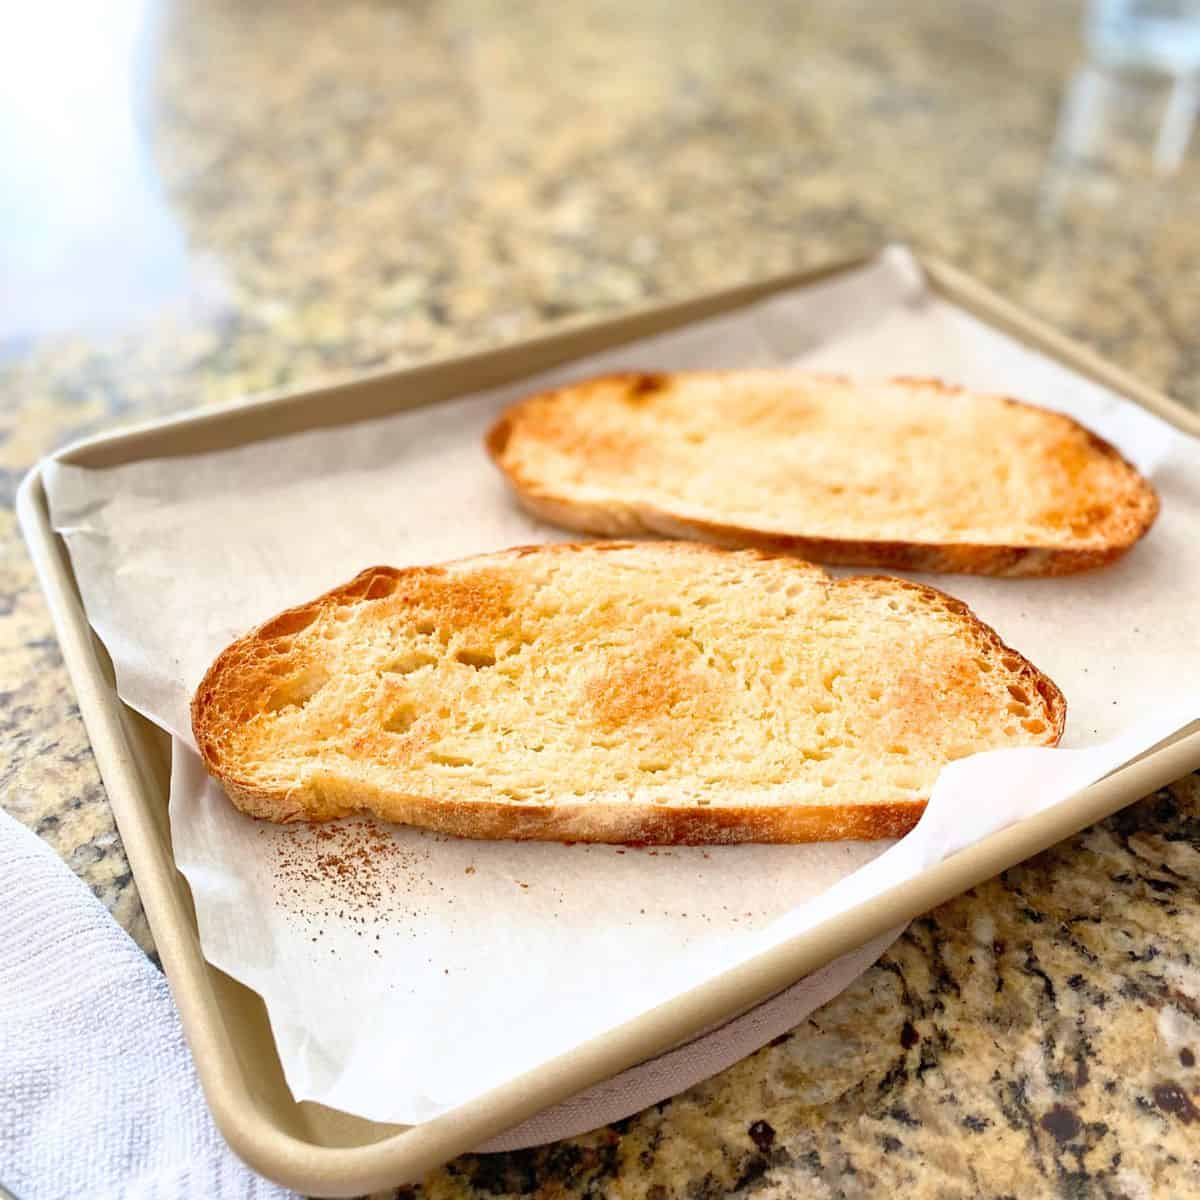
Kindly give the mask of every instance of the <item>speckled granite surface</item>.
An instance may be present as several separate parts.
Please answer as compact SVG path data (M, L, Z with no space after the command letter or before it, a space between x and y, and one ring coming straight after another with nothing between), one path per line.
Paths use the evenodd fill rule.
M238 4L224 0L159 9L137 45L136 153L71 186L117 194L129 218L107 229L100 202L88 211L92 241L55 267L51 303L0 306L0 793L5 807L50 840L147 950L153 948L10 505L19 476L42 454L82 433L252 392L521 336L552 322L860 252L893 236L942 254L1188 403L1200 404L1200 232L1195 154L1174 177L1152 175L1143 158L1160 95L1126 90L1111 105L1112 134L1075 151L1054 138L1060 103L1080 62L1077 7L917 2L898 17L878 3L728 5L480 3ZM542 1150L457 1161L426 1180L428 1196L871 1196L1181 1196L1200 1193L1200 968L1200 788L1192 777L917 922L877 967L794 1034L684 1096L613 1128ZM6 254L31 231L18 223L0 233Z

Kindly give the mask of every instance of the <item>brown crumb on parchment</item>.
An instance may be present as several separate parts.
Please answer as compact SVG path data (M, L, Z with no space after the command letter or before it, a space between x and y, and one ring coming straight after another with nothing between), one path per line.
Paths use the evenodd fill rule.
M335 921L341 926L350 923L360 937L368 927L387 924L402 918L410 922L425 915L425 903L429 898L429 875L423 868L429 853L399 843L387 828L363 818L320 825L264 829L261 834L271 842L274 898L291 919L303 924L314 942L320 940Z

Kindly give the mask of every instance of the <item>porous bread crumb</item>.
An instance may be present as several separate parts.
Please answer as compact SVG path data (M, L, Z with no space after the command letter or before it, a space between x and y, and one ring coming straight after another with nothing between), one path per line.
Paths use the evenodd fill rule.
M527 398L509 409L489 435L488 447L527 508L553 523L602 535L654 534L787 549L815 561L1005 575L1056 575L1092 568L1117 559L1148 530L1159 508L1154 490L1114 448L1067 416L996 395L974 393L930 379L853 380L781 369L614 375L590 380Z
M437 567L371 570L315 602L281 615L223 652L193 700L194 729L204 759L240 808L274 820L323 819L358 810L467 836L649 842L795 841L895 835L912 826L943 763L998 745L1054 744L1062 732L1065 707L1056 687L953 598L914 583L877 576L832 580L820 568L786 557L718 550L691 543L596 543L524 548Z

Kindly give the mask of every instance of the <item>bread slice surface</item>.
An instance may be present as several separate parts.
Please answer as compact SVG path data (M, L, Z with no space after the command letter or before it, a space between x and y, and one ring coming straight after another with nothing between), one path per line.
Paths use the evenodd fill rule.
M915 824L941 765L967 754L996 747L1056 744L1065 720L1065 701L1056 686L957 601L932 588L882 576L832 580L822 569L787 556L723 550L687 542L597 543L520 548L434 567L375 568L306 605L289 610L226 648L193 697L193 728L204 761L242 811L275 821L324 820L358 811L466 837L669 844L805 841L898 836Z
M998 395L972 393L931 379L858 380L786 370L614 374L529 397L510 408L488 435L487 447L527 510L554 524L606 537L655 535L782 550L816 562L1007 576L1063 575L1102 566L1117 559L1148 531L1160 507L1154 489L1113 447L1069 417Z

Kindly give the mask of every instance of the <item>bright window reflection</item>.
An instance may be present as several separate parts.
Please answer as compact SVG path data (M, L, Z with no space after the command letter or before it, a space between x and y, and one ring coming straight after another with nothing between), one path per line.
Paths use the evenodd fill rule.
M157 11L157 0L37 0L28 4L8 3L3 10L4 37L0 38L0 306L0 340L64 329L113 325L150 310L183 291L187 262L182 236L168 212L139 118Z

